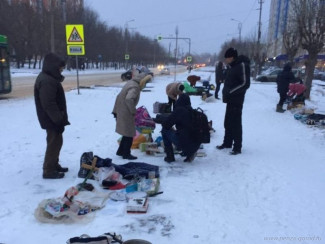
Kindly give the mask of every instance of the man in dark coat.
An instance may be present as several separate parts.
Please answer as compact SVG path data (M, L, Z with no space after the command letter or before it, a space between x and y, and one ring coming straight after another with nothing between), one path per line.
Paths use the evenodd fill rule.
M250 61L247 57L242 55L238 56L237 50L233 48L229 48L225 53L225 57L226 63L230 66L227 70L226 76L222 93L223 93L223 102L227 104L225 118L224 122L225 132L224 139L222 145L217 146L217 149L231 148L233 145L233 151L229 154L236 155L241 153L242 143L242 110L246 91L250 85Z
M186 156L184 162L192 162L196 155L196 153L200 146L200 142L196 141L193 137L191 130L192 126L191 117L191 111L192 109L189 95L182 93L179 97L175 104L175 108L171 114L162 122L162 136L165 148L166 156L164 160L169 163L175 161L174 155L173 144L177 149L182 151L182 155ZM172 127L175 125L176 126L176 130Z
M284 65L283 71L282 71L278 74L276 82L277 82L277 92L279 93L280 97L279 101L276 108L276 112L280 112L282 113L286 110L283 110L283 106L285 99L286 101L288 90L289 92L289 84L294 82L295 81L295 77L292 71L292 66L288 63Z
M61 148L63 144L63 133L66 125L69 125L65 94L61 82L63 82L64 78L61 74L65 66L65 61L55 54L50 53L45 56L41 73L37 77L34 87L34 95L38 119L42 129L45 129L47 134L47 146L43 166L43 178L48 179L56 179L64 177L64 173L68 171L68 168L61 167L59 163L59 156Z

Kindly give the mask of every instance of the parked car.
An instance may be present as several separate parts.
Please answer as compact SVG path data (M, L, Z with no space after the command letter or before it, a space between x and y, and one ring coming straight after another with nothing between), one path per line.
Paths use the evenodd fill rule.
M121 78L123 81L130 80L131 80L132 76L132 69L130 69L125 72L121 74ZM154 75L155 74L146 67L144 66L140 66L136 68L138 69L142 72L146 73L147 76L148 74L152 76L153 77Z
M161 75L170 75L170 69L168 68L163 68L160 72Z
M277 76L283 69L277 68L265 72L260 75L257 76L255 80L257 81L266 82L276 82ZM302 75L302 71L299 69L292 69L292 73L293 72L295 77L300 79L303 78Z

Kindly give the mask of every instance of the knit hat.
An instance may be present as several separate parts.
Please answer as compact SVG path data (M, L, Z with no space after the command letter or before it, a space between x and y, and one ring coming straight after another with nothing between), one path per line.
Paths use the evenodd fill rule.
M237 58L238 56L237 50L231 47L232 48L227 49L224 56L226 58L231 58L229 57Z

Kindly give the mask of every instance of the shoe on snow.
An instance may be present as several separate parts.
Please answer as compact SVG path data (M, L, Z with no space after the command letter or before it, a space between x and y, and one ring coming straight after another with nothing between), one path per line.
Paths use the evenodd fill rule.
M56 171L52 171L54 172L49 172L43 173L43 178L46 179L60 179L64 177L65 175L64 173Z

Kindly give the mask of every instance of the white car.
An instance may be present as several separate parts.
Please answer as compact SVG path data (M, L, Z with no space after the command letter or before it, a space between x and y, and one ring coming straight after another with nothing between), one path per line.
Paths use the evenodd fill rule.
M160 74L163 75L170 75L170 69L165 67L166 68L161 69Z

